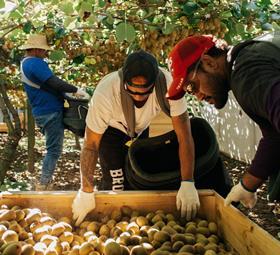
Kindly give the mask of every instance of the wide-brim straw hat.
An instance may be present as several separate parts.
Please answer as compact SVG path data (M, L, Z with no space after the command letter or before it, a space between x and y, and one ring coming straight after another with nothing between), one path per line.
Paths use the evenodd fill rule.
M20 50L35 49L52 50L50 47L47 42L46 36L41 34L33 34L32 36L31 34L25 44L19 47Z

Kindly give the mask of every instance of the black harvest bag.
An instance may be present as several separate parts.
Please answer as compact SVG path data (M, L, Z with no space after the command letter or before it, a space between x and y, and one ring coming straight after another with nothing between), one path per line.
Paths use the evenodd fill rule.
M75 134L81 137L83 137L85 131L86 123L85 121L88 110L88 105L89 101L90 100L86 99L67 97L66 95L64 106L63 121L65 128L69 130Z

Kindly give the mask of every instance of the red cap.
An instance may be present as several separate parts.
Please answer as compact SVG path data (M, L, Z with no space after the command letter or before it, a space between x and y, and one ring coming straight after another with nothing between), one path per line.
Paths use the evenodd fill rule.
M183 89L184 81L187 76L188 72L188 68L200 59L201 55L207 51L215 45L214 38L208 35L201 35L199 36L191 36L184 39L177 43L169 55L169 59L168 60L169 64L169 68L171 72L173 79L172 83L167 93L166 98L173 100L177 100L183 97L185 93Z

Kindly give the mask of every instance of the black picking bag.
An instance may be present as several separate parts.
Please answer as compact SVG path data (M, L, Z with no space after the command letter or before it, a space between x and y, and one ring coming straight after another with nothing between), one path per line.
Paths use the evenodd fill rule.
M178 143L176 135L174 131L155 137L136 140L129 148L125 166L125 174L132 189L156 190L177 189L180 187L181 178L180 171L180 165L178 153ZM195 165L194 176L196 188L203 189L207 188L214 189L223 196L227 194L232 186L232 183L227 172L225 170L219 154L219 149L215 134L208 122L201 118L195 117L191 119L191 128L195 146Z
M89 100L87 99L82 99L69 97L65 97L66 103L65 101L64 107L63 120L65 128L69 130L75 134L83 138L85 130L86 124L85 120L88 110L88 106Z

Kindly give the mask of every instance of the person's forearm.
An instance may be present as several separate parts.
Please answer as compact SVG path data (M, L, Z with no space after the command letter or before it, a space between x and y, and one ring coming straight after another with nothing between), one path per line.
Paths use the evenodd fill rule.
M97 151L93 149L89 149L84 147L81 152L80 158L81 186L82 191L87 192L93 192L94 188L93 185L94 177L94 173L96 166L98 157L98 153Z
M244 189L245 188L247 191L254 192L258 189L257 188L261 186L264 181L264 180L254 176L247 172L248 173L245 173L241 180L241 183Z
M49 89L49 88L53 89L57 91L68 93L76 93L78 88L60 79L56 76L51 76L42 86L42 88Z
M181 169L181 179L184 180L193 180L194 176L193 177L194 163L194 151L192 141L189 141L189 139L183 142L179 141L179 154Z
M184 113L179 116L175 117L172 118L174 129L176 133L179 145L179 154L181 173L181 179L184 180L191 180L195 177L193 176L194 168L194 157L195 159L194 144L193 139L191 134L190 121L187 113Z

